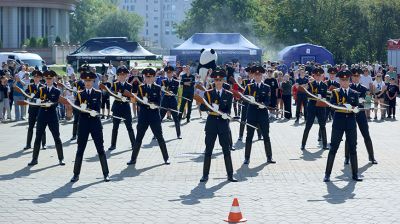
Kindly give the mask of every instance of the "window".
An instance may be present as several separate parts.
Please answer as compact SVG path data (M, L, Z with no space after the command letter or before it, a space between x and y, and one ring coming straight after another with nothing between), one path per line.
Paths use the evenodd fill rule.
M154 36L158 36L158 33L154 33Z
M130 11L134 11L135 10L135 6L133 5L130 6Z
M146 35L149 35L148 29L146 29Z
M146 21L146 27L148 27L148 21Z
M171 33L167 30L166 32L165 30L165 34L168 35Z
M148 5L146 5L146 11L148 11Z
M154 17L154 21L155 19L157 22L158 18L159 17Z
M154 25L154 28L158 28L158 25Z
M169 21L165 21L165 27L169 27L170 26L170 22Z

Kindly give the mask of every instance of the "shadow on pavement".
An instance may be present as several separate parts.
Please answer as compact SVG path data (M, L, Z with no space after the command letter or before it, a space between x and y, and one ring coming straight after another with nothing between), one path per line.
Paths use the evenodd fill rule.
M194 155L198 155L197 157L189 159L191 160L189 161L187 161L177 162L180 163L195 162L199 163L203 163L204 161L204 153L183 153L185 154ZM223 153L222 150L220 151L212 154L211 158L214 159L219 156L224 154Z
M19 151L18 151L8 155L0 157L0 161L2 161L10 159L18 158L22 156L27 154L31 154L31 151L27 150L21 150Z
M144 168L140 169L136 169L135 166L128 166L118 174L113 175L110 177L111 181L121 181L129 177L134 177L138 176L143 173L147 171L164 165L164 163L160 164L159 164Z
M192 205L199 204L201 199L211 199L216 197L215 192L219 190L227 184L229 183L229 181L225 181L209 188L206 188L206 184L204 183L199 183L195 188L191 190L190 194L186 195L183 195L179 196L179 199L168 200L171 202L180 201L182 204L187 205Z
M32 168L31 166L27 166L23 168L20 170L15 171L15 172L10 174L0 175L0 181L5 180L13 180L13 179L25 177L30 175L31 174L43 171L47 169L52 168L60 165L57 164L55 165L53 165L42 168L37 169L33 170L31 170Z
M111 152L116 151L114 150L110 151L110 150L105 151L105 152L107 159L111 159L110 158L127 152L132 152L131 148L126 150L122 151L115 152L117 153L113 153ZM85 159L86 162L94 162L99 161L98 154L96 153L97 154L92 157L88 158Z
M254 177L258 176L260 171L264 169L268 164L266 162L258 166L253 168L249 168L248 165L244 164L236 171L236 178L240 181L246 181L249 179L246 177Z
M325 150L321 148L319 151L315 152L311 152L306 149L306 150L303 151L302 150L303 154L300 158L304 160L305 161L315 161L320 158L322 158L322 154L323 154ZM326 151L328 151L327 149Z

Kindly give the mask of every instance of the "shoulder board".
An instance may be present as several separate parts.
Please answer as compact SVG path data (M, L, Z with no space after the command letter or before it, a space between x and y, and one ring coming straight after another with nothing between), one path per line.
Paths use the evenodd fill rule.
M225 89L224 89L224 91L232 95L234 94L230 91Z

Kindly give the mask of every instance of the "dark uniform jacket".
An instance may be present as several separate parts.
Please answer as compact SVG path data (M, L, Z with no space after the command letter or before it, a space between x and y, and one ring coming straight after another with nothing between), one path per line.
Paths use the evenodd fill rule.
M257 87L256 83L252 83L247 85L245 91L244 90L244 95L249 95L254 97L256 102L263 104L264 106L268 106L270 102L271 93L270 88L268 85L261 82L260 84L260 88L257 88ZM247 119L248 121L257 120L268 120L268 110L267 108L261 109L256 105L250 103L248 104Z
M232 93L224 89L222 91L221 96L218 95L216 89L212 89L205 92L204 94L204 98L209 105L218 104L219 110L220 112L225 113L229 115L231 111L232 105L232 101L233 97ZM214 112L206 106L202 104L200 109L204 111L210 111L206 122L205 131L209 133L222 133L229 132L229 120L223 118L215 112Z
M148 103L151 103L160 106L161 100L161 87L153 82L149 88L147 84L141 84L138 88L138 97L142 99L145 97L148 99ZM147 105L139 103L137 104L141 107L140 108L138 116L138 122L144 121L147 122L151 121L152 122L156 121L159 122L161 121L159 109L152 109Z

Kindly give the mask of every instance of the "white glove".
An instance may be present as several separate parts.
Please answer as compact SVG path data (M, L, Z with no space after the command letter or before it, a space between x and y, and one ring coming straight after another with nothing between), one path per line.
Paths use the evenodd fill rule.
M121 101L123 102L127 102L128 101L126 97L121 97Z
M122 95L119 91L117 94L118 98L122 98Z
M229 116L225 113L224 113L221 115L223 120L224 118L225 120L229 119Z
M52 103L48 102L43 104L45 105L43 106L47 107L51 107L52 105Z
M359 98L359 103L362 104L366 101L365 100L364 98Z
M322 99L322 98L321 94L319 94L316 96L320 99Z
M150 109L157 109L157 106L155 104L151 103L152 104L149 104Z
M95 117L96 117L98 113L96 112L98 111L92 110L89 112L90 116Z
M161 87L162 91L165 91L165 86L163 86Z
M255 100L254 96L248 96L248 97L251 102L255 102Z
M212 106L214 111L218 111L219 109L219 105L217 104L212 104Z
M148 102L148 98L147 97L143 97L143 99L142 99L145 104L149 103Z
M31 96L32 99L35 95L34 93L31 93L30 97Z
M345 104L343 105L347 108L345 109L352 109L352 106L349 104Z
M359 113L360 111L358 107L355 107L353 110L354 113Z
M267 107L265 105L261 104L258 106L260 109L265 109Z
M82 110L86 110L87 108L87 104L84 103L80 105L80 106Z
M41 99L36 99L36 103L39 104L41 103Z
M77 88L75 87L72 88L74 89L72 90L77 91Z

